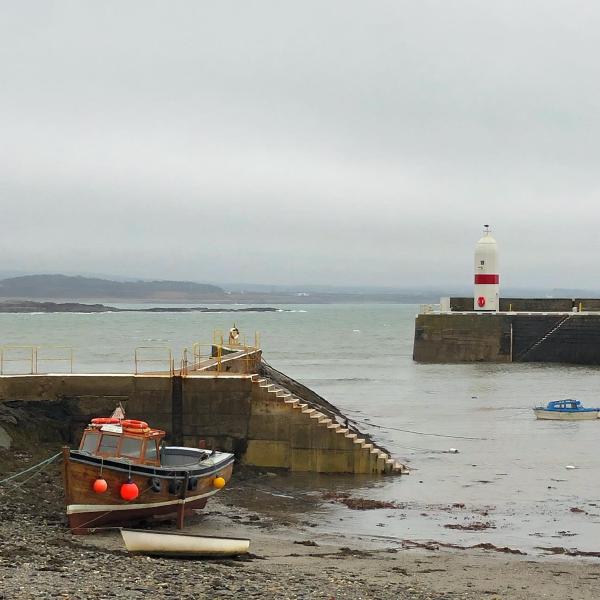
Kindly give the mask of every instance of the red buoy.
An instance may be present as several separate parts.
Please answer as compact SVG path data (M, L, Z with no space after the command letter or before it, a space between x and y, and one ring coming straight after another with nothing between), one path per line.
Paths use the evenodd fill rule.
M92 487L94 492L98 494L101 494L106 492L108 488L108 485L105 479L101 478L97 478L93 483Z
M139 489L137 485L130 480L125 483L121 485L120 492L120 497L126 501L131 501L137 498L139 494Z
M483 296L479 296L477 300L477 303L479 307L484 307L486 303L485 297Z

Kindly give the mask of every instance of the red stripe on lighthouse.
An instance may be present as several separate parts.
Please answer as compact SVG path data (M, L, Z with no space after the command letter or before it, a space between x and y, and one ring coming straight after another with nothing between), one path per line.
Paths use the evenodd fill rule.
M475 274L475 284L499 284L499 274Z

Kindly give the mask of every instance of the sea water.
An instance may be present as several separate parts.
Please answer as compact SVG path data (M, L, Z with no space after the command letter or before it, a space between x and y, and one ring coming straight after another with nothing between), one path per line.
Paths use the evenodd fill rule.
M396 502L401 508L355 512L338 503L323 505L318 527L321 531L344 532L393 539L435 540L466 545L488 542L536 553L535 546L564 546L587 550L600 550L596 541L600 536L600 421L568 422L536 421L530 408L560 398L578 398L587 406L600 406L599 368L543 364L417 364L411 359L416 306L389 304L282 305L282 312L254 313L196 313L0 314L0 345L41 345L40 356L57 356L65 350L49 348L54 345L74 348L74 372L131 372L134 368L134 348L145 347L139 355L166 361L168 349L178 361L184 348L196 342L211 343L215 328L226 333L234 323L251 341L259 330L265 359L276 368L307 385L348 414L364 430L412 469L407 477L320 477L311 474L277 478L277 485L292 494L311 494L330 489L344 490L352 495ZM482 531L452 530L445 525L468 525L478 520L488 527ZM47 371L64 372L67 362L48 362L39 366ZM24 368L24 364L6 362L5 370ZM7 351L5 357L18 355L19 350Z

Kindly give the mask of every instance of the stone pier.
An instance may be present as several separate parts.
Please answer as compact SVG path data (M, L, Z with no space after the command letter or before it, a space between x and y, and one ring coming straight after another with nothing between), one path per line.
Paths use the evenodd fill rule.
M214 360L195 368L169 373L141 374L82 374L6 375L0 377L0 404L18 409L35 410L36 405L64 418L65 435L73 445L78 443L78 436L92 417L110 415L118 403L122 403L129 418L145 420L153 427L166 430L168 443L195 446L203 442L209 447L235 452L241 462L252 466L327 473L363 473L378 474L407 472L406 468L392 458L390 454L356 429L348 427L342 413L324 401L319 404L318 396L305 398L260 374L260 351L228 353L219 363L219 372ZM10 436L11 426L4 427Z

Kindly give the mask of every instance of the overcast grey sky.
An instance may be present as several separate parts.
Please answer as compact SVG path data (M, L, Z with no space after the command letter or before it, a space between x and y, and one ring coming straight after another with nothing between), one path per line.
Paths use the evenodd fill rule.
M500 248L502 284L598 288L600 192L600 2L556 1L282 1L52 1L0 0L0 269L34 272L111 273L129 276L284 284L315 283L409 286L470 285L473 249L484 223L491 223Z

